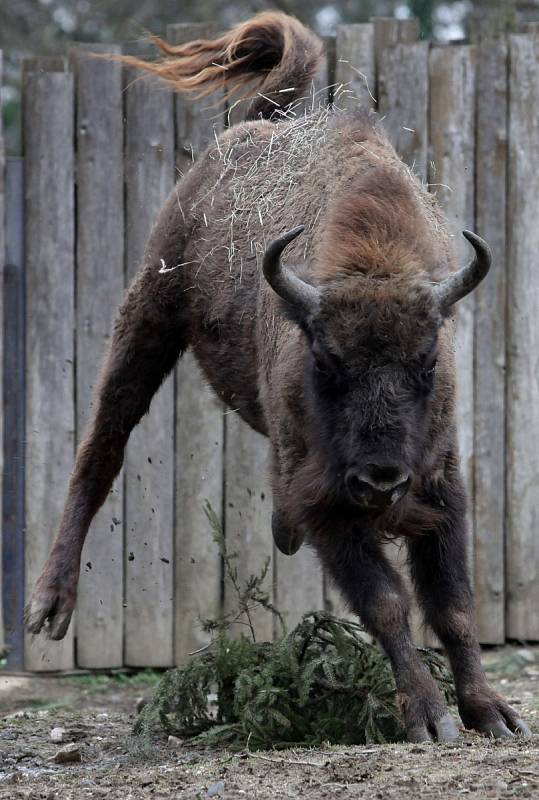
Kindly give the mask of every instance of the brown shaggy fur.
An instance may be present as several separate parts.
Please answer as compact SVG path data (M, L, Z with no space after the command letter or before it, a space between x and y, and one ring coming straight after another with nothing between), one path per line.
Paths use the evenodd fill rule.
M453 324L431 287L457 266L446 224L434 199L400 160L372 116L366 113L343 116L326 111L302 119L287 118L282 108L278 123L262 118L236 126L219 137L177 185L155 223L142 266L121 307L97 396L96 411L79 450L58 534L27 611L27 628L37 634L45 624L52 639L64 637L75 603L81 551L88 528L120 468L129 433L147 411L155 391L185 349L191 345L212 388L254 428L271 438L275 541L290 543L290 552L307 538L350 604L390 656L410 740L452 739L457 732L438 689L424 670L410 639L407 591L383 554L382 539L390 534L407 536L413 579L427 620L446 646L455 675L463 723L496 736L527 729L512 710L489 689L481 669L479 648L473 630L473 599L467 573L465 502L456 444ZM321 43L296 21L279 14L264 14L214 42L200 41L174 48L158 41L166 60L152 65L134 62L183 90L212 89L229 81L242 84L259 74L262 93L281 97L293 85L296 98L315 71ZM289 246L283 258L290 268L321 290L320 311L310 317L286 306L262 278L261 259L270 241L301 222L306 232ZM408 474L407 494L379 514L361 510L347 487L346 474L372 466ZM252 118L272 116L275 106L259 95L250 107Z

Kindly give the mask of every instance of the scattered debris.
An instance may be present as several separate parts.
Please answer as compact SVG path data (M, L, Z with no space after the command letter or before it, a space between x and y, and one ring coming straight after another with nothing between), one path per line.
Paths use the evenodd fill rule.
M61 749L57 751L52 760L58 764L76 763L82 761L82 756L80 746L73 742L66 745Z
M60 743L64 741L66 733L65 729L61 727L54 727L50 732L50 738L54 743Z
M213 797L218 796L223 793L225 789L225 785L224 781L219 781L211 785L210 785L207 791L207 797Z

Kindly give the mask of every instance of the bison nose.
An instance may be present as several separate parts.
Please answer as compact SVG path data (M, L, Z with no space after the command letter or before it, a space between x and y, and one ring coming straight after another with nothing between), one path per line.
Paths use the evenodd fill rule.
M399 468L391 466L381 466L374 464L368 464L361 470L354 468L348 468L345 477L345 486L350 499L353 503L366 508L381 509L397 503L407 492L411 482L410 476Z

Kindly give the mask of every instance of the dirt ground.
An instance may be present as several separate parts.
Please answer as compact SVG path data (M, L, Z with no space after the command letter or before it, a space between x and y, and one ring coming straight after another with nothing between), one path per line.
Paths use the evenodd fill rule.
M539 649L506 649L490 652L485 658L492 684L518 707L536 735L527 740L490 741L470 732L462 732L458 742L445 745L400 745L344 747L253 753L202 750L164 741L142 746L131 734L137 698L149 694L157 676L149 671L130 676L19 677L0 672L0 799L55 800L157 798L301 798L381 798L411 800L417 798L539 798ZM68 743L78 751L76 763L56 764L53 758ZM50 731L57 726L66 729L63 743L51 741Z

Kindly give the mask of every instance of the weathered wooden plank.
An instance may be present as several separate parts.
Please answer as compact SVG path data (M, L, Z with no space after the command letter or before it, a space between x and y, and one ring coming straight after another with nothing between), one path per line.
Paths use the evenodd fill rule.
M474 167L475 145L474 139L475 103L475 48L467 46L433 48L430 55L431 88L430 93L431 161L429 175L430 184L445 212L455 237L456 248L462 264L470 259L470 248L460 233L465 228L474 228ZM456 344L458 375L458 419L461 460L471 507L473 508L474 391L474 316L476 294L472 293L457 305L457 337Z
M475 427L474 458L475 509L475 589L480 642L493 644L504 642L505 590L504 526L505 510L505 382L506 318L506 200L507 124L507 45L505 37L483 41L478 48L477 83L476 185L476 229L489 243L494 254L494 262L491 273L477 290L475 320Z
M50 55L46 56L40 56L30 57L24 60L22 65L23 77L28 73L65 72L70 72L70 65L68 59L61 55Z
M539 38L533 34L510 36L509 128L508 279L507 476L507 633L510 638L538 640L539 636L539 543L539 497L538 493L539 453L537 438L539 427L539 295L537 289L537 254L539 250L538 202L539 188Z
M244 585L251 575L260 573L266 562L270 558L266 586L273 600L274 578L274 550L271 532L271 517L272 505L269 475L268 441L253 430L233 411L227 411L224 416L225 424L224 525L227 547L230 553L237 553L236 564L240 585ZM271 614L256 609L251 616L256 640L272 640L274 631L274 621ZM240 122L246 110L246 103L228 104L225 124L232 125ZM224 582L224 608L226 612L237 609L237 597L229 581ZM249 637L253 634L243 622L232 629L237 633L243 633Z
M374 27L373 23L341 25L337 27L336 40L334 91L334 103L339 108L350 110L360 107L374 108L375 104L375 70ZM327 610L338 616L353 617L349 612L338 588L335 587L329 576L324 575L324 604ZM298 559L300 553L305 561L305 566L299 566L308 576L311 555L305 549L292 558Z
M203 633L199 620L216 616L220 613L222 573L222 564L218 549L213 541L211 528L204 512L206 499L222 523L224 455L223 449L224 429L223 407L209 388L191 352L182 358L176 372L176 453L175 581L174 592L175 606L174 649L175 663L185 663L190 653L208 643L210 637ZM222 94L215 94L201 100L180 95L175 98L176 135L176 166L180 175L184 174L204 148L224 128L224 105ZM167 26L167 40L175 45L215 35L215 26L210 23L173 25Z
M311 611L323 609L325 605L324 586L324 578L320 564L314 552L308 546L303 546L298 553L291 557L283 555L274 548L274 572L273 576L275 593L274 599L276 606L282 614L287 629L291 630L300 620L303 615ZM327 40L325 54L317 74L313 81L308 95L294 107L294 113L298 116L311 113L325 107L329 102L332 66L335 55L335 49L331 40ZM276 634L280 636L281 626L277 624L274 628Z
M474 229L475 97L476 68L475 63L475 48L467 45L432 49L430 55L430 115L431 161L429 167L429 179L431 187L445 211L454 235L457 252L462 264L470 259L469 247L461 233L464 228ZM469 504L467 513L470 569L473 578L474 540L474 471L473 467L474 445L474 326L476 295L472 293L458 304L456 311L457 409L458 436L462 471L467 491Z
M341 25L337 26L336 41L334 101L337 107L349 109L361 106L369 108L375 106L375 63L374 40L374 28L373 23Z
M26 357L27 373L26 396L26 486L25 512L26 516L26 595L30 593L47 556L53 535L60 518L74 455L74 230L74 113L73 76L66 72L26 72L24 84L24 136L26 203ZM70 669L73 665L73 624L62 642L52 642L42 637L25 637L25 667L32 670Z
M211 526L203 510L207 500L221 522L223 514L224 430L223 407L205 381L192 353L188 352L183 357L177 369L176 432L176 467L175 580L174 592L175 604L175 663L185 663L190 653L206 645L211 638L201 630L200 620L219 616L221 606L222 564L217 545L213 542Z
M419 39L420 31L420 22L417 18L403 19L380 17L375 17L371 20L374 27L374 36L376 79L377 94L378 92L378 79L381 69L381 60L386 49L392 48L399 44L410 44L415 42Z
M386 47L379 56L378 91L378 109L384 120L384 127L399 155L422 180L427 179L428 147L428 98L429 92L428 69L428 60L429 44L425 42L418 42L411 44L398 44L393 47Z
M124 286L123 135L122 69L119 64L92 57L89 52L119 52L118 46L86 45L75 48L73 55L77 78L77 253L76 310L77 340L76 344L77 372L76 416L77 440L81 439L90 416L94 392L101 363L110 339L113 317L122 297ZM99 668L122 666L123 660L123 473L91 526L82 556L77 608L77 666Z
M378 109L384 120L384 127L400 156L423 181L427 179L428 153L428 60L429 44L422 42L407 44L391 44L392 40L411 32L409 28L401 33L391 20L389 26L379 25L379 46L383 48L378 54ZM385 549L393 565L397 567L411 592L406 559L406 549L401 542L390 542ZM414 639L419 645L424 639L421 614L413 601L410 618Z
M324 583L321 565L313 550L305 544L294 556L287 556L276 551L275 571L276 575L275 604L283 616L287 629L291 630L301 619L303 615L310 612L324 609L325 605L324 588Z
M174 662L173 642L174 434L174 380L170 376L154 398L149 414L134 431L128 444L126 461L125 510L126 542L125 563L124 662L129 665L166 666ZM174 109L172 93L163 90L151 79L134 80L135 73L127 71L125 165L126 187L126 257L128 282L132 278L143 254L145 243L155 217L173 186L174 172Z
M4 222L5 215L4 196L5 189L4 184L5 162L2 123L0 118L0 331L3 331L3 292L4 276L3 276L5 249ZM0 520L2 520L4 461L4 455L3 434L4 430L3 413L3 402L0 406ZM2 652L4 644L3 601L2 593L0 590L0 652ZM3 60L2 52L0 49L0 91L2 86ZM3 398L3 368L0 368L0 398ZM0 365L3 365L3 337L0 337ZM3 534L0 526L0 555L3 551L2 544ZM0 556L0 588L2 585L2 560Z
M271 531L271 518L272 504L268 474L268 443L266 439L249 428L236 413L226 413L225 420L225 530L228 550L239 554L236 562L240 582L244 583L253 574L259 574L267 559L273 559L273 545ZM273 636L273 620L270 614L262 611L254 611L253 619L257 640L271 640ZM235 594L229 585L225 584L225 608L229 610L237 607ZM271 595L273 584L273 565L271 562L266 583ZM249 629L244 626L236 629L250 636Z
M373 21L376 52L376 90L379 113L383 120L384 128L400 156L421 179L426 181L428 156L428 58L429 44L416 41L419 35L419 25L417 20L400 20L380 18ZM402 576L408 590L413 594L408 572L406 547L400 540L385 545L385 552L391 563ZM422 644L424 640L422 617L415 601L411 605L410 622L414 640L418 644Z
M2 579L4 642L7 647L7 665L9 669L24 669L24 635L23 620L24 598L24 493L25 405L24 296L24 172L22 158L9 158L6 163L5 184L5 263L1 288L4 304L3 331L4 352L3 370L3 442L4 448L2 523Z

